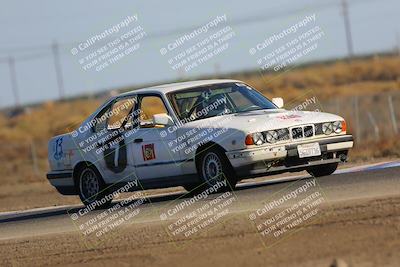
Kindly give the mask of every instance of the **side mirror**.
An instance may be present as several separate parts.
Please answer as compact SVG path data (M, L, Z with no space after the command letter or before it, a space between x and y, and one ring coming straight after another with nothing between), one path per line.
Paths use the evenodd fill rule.
M274 103L278 108L282 108L284 106L284 102L282 98L278 97L276 98L272 98L273 105Z
M156 125L165 125L163 126L173 125L174 123L171 117L168 115L164 113L160 113L162 114L154 114L153 117L153 124Z

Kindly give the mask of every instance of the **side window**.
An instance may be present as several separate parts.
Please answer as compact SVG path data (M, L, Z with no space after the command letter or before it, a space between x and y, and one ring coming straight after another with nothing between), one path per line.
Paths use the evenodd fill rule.
M96 123L94 127L94 131L98 133L99 132L106 128L107 124L107 114L109 113L110 107L109 105L107 108L106 108L97 115L95 119L96 121Z
M111 106L111 107L108 114L107 127L108 131L109 130L119 129L124 123L124 128L128 128L132 126L132 113L135 107L136 99L134 98L126 98L118 100Z
M145 96L141 99L140 110L139 121L142 128L154 127L153 122L153 115L163 113L168 114L168 112L162 100L159 96Z

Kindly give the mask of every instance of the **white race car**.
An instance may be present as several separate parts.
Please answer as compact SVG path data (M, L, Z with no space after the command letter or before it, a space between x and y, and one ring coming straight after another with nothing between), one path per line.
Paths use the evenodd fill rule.
M245 83L235 80L206 80L162 85L136 90L116 96L105 103L88 118L74 132L54 137L49 141L48 156L51 170L47 175L48 180L60 193L65 195L78 194L85 205L95 202L100 206L110 204L112 197L103 198L118 187L123 186L131 191L143 189L183 186L187 190L223 185L219 189L234 188L237 182L243 179L279 173L305 170L315 177L332 174L336 169L339 162L346 161L348 151L353 145L353 137L346 133L346 121L339 116L327 113L303 111L292 111L283 109L283 100L279 98L268 99Z

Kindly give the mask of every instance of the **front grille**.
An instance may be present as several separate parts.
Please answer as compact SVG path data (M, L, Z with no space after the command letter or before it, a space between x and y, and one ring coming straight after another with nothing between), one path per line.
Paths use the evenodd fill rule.
M303 138L303 128L301 127L295 127L291 129L292 134L292 138L294 139L298 139Z
M312 125L304 125L306 126L301 126L290 128L283 128L275 130L277 132L278 136L277 140L275 141L286 141L291 139L295 140L296 139L300 139L312 137L316 134L317 128ZM264 132L263 133L264 137L266 137L267 131L266 131Z
M322 123L318 123L316 124L315 125L315 135L321 135L323 134L322 127Z
M314 128L312 125L305 125L307 126L303 126L295 127L291 128L291 131L292 139L299 139L312 137L315 135Z
M278 141L281 141L290 140L290 136L289 131L287 128L283 128L278 130L277 129L278 137Z
M314 135L314 131L312 126L305 126L304 129L304 137L312 137Z

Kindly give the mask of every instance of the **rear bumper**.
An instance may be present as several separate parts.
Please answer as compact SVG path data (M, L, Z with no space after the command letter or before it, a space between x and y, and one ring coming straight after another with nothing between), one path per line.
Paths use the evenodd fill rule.
M77 193L74 182L73 178L73 174L72 171L55 171L47 173L47 178L52 186L54 186L58 191L60 193L64 195L76 195Z
M349 135L344 135L325 138L306 140L299 142L283 145L279 145L228 152L226 154L239 178L250 178L256 176L264 175L268 173L274 174L289 171L297 171L306 169L308 167L317 165L333 163L343 161L345 156L347 158L347 151L354 146L353 136ZM321 152L321 156L300 159L297 150L297 146L301 144L307 144L310 143L319 143Z

